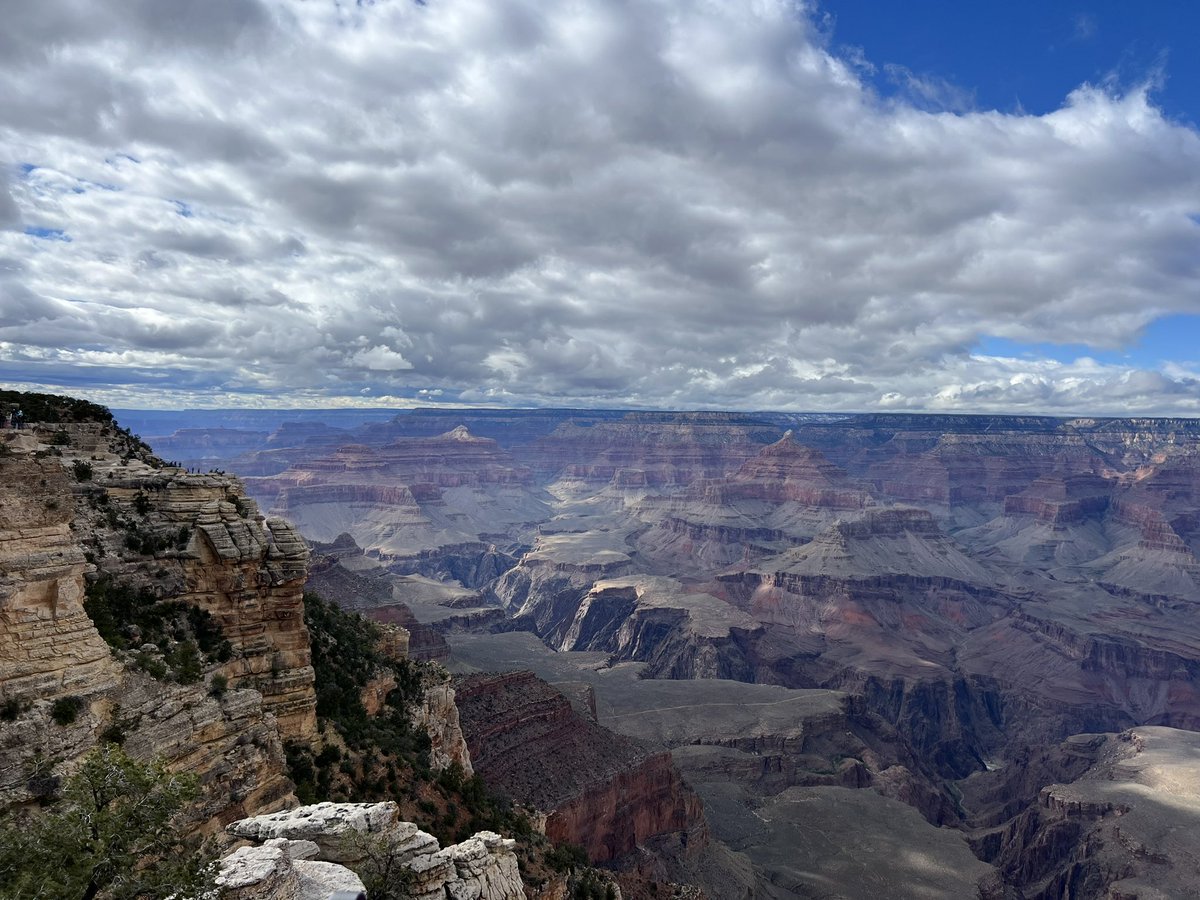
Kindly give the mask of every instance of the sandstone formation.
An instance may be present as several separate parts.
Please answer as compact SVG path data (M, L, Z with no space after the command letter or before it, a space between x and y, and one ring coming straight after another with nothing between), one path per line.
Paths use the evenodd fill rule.
M421 704L413 709L411 718L413 726L425 731L429 735L431 743L429 754L431 768L438 772L456 763L467 777L474 773L470 752L461 726L459 709L456 703L456 692L447 679L440 683L428 684L424 690Z
M66 456L86 460L93 470L92 480L79 485L75 505L76 520L85 525L98 576L203 609L212 615L234 648L234 658L222 668L234 686L251 684L263 694L266 708L276 715L285 738L310 735L315 727L315 699L301 597L307 570L308 549L299 535L285 520L261 517L234 477L215 475L190 475L177 469L120 461L98 446ZM71 445L86 449L88 434L78 434ZM142 546L132 546L131 535L137 535Z
M117 682L119 667L110 658L109 650L83 609L85 556L71 528L74 506L63 465L56 459L38 459L30 452L0 456L0 476L5 486L5 501L0 506L0 669L5 699L54 699L59 696L111 689Z
M100 740L123 740L128 750L143 759L164 755L170 764L199 774L204 791L189 815L195 829L210 831L250 811L277 809L291 801L292 786L284 774L281 738L309 735L315 724L315 695L300 601L307 551L297 534L282 522L263 520L230 476L191 476L156 461L108 423L88 423L29 429L0 460L9 495L0 518L0 693L12 714L0 721L0 803L23 803L53 791L55 763L72 764ZM174 685L155 680L127 665L102 639L81 605L89 582L104 578L151 599L172 600L209 611L230 643L229 659L214 673L227 676L230 691L211 697L205 684ZM156 646L137 655L153 662L170 648Z
M406 893L415 900L515 900L526 897L512 841L486 830L461 843L439 848L436 838L399 819L396 803L386 802L372 804L318 804L271 815L257 816L230 824L229 830L234 836L263 844L259 847L240 849L223 861L222 880L227 887L239 891L232 896L268 900L307 900L305 882L319 881L327 891L338 883L351 884L354 869L361 869L372 855L389 857L412 874ZM309 859L325 864L314 870Z

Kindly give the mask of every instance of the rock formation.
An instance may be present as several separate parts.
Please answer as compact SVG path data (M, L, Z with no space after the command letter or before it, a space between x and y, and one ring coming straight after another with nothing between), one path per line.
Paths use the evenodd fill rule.
M653 752L578 715L565 696L527 671L494 676L471 676L456 682L457 701L476 771L489 785L545 816L545 834L553 840L583 846L594 863L610 861L629 854L654 837L668 833L684 833L700 844L708 838L699 800L679 778L667 754Z
M1001 827L975 837L981 855L995 863L1026 897L1090 896L1156 898L1195 896L1200 876L1200 764L1200 734L1161 727L1143 726L1118 734L1074 735L1058 750L1062 756L1082 762L1085 768L1067 783L1048 784L1039 791L1037 803Z
M444 637L432 626L418 622L405 602L406 598L426 599L432 596L440 601L451 602L478 594L417 576L393 577L380 562L362 556L362 551L349 534L343 534L332 544L315 544L306 588L344 608L353 610L381 624L402 630L407 634L407 644L403 655L409 659L442 662L449 658L449 649Z
M686 750L710 784L771 784L780 788L755 809L790 824L790 803L831 810L838 792L869 790L912 805L926 821L987 830L1034 808L1044 781L1033 763L1072 733L1118 732L1147 726L1200 728L1200 635L1195 616L1200 567L1200 423L1188 420L1107 420L985 416L719 414L421 410L348 432L340 445L281 435L252 462L263 476L253 487L266 504L295 505L303 533L329 541L348 531L368 553L337 562L409 579L410 611L395 581L369 603L375 616L417 630L409 614L441 629L452 646L466 630L529 631L560 652L586 654L591 666L638 666L650 678L729 679L791 691L837 690L847 699L840 715L814 720L802 743L828 751L824 761L783 751L764 733L761 752L729 736ZM994 848L987 850L1011 885L1044 883L1026 878ZM1005 782L1003 802L977 787L1022 767L1031 773ZM530 718L552 733L559 714L549 702ZM770 863L773 837L755 832L762 855ZM505 771L494 759L485 766L471 747L478 772ZM877 802L863 794L849 803L865 812ZM1045 764L1066 779L1075 763ZM602 823L603 815L590 808L578 820ZM854 732L850 743L834 740L838 728Z
M474 773L470 752L461 726L455 691L448 678L444 681L427 685L424 690L421 704L412 711L412 724L429 735L431 743L429 754L431 768L438 772L456 763L468 777Z
M280 515L296 523L309 538L327 542L346 531L361 545L388 558L405 558L448 546L486 544L484 537L489 531L513 531L523 524L544 518L547 507L538 492L532 489L531 471L515 462L493 440L476 437L461 425L434 437L401 437L379 445L345 444L328 453L297 459L289 469L270 476L247 478L247 487Z
M328 896L330 889L361 889L362 883L353 872L370 866L372 858L384 857L409 874L405 881L406 895L418 900L517 900L526 896L512 842L486 830L461 843L440 848L436 839L409 822L400 821L395 803L386 802L371 804L343 804L323 803L274 814L244 819L229 825L230 834L262 845L241 848L223 860L220 881L234 900L298 900ZM324 894L304 892L322 889Z
M0 802L22 803L53 790L50 763L78 759L100 739L123 741L130 751L145 758L163 754L171 764L198 773L206 789L191 815L197 829L209 831L252 810L277 809L291 800L291 785L284 773L281 737L304 737L315 727L315 698L300 600L308 550L286 523L261 519L230 476L192 476L129 450L127 438L108 423L84 423L31 429L0 458L0 470L8 490L0 525L0 692L11 712L0 724ZM171 648L156 645L118 654L105 643L82 606L89 583L104 578L148 602L171 601L208 611L229 643L228 660L217 669L231 689L211 697L204 684L176 685L156 680L121 662L137 658L153 668Z
M75 509L66 474L59 459L36 458L33 452L12 452L0 458L0 476L5 486L5 501L0 506L0 658L5 699L53 699L64 695L110 689L116 685L120 669L83 609L84 573L88 568L83 551L71 527Z

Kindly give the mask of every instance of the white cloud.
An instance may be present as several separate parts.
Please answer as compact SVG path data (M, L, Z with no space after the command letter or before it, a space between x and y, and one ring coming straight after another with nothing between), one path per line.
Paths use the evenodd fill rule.
M359 366L371 371L389 372L412 369L413 365L400 354L388 347L381 345L377 345L368 350L360 350L349 359L350 365Z
M789 0L543 4L525 0L383 0L373 5L112 0L81 18L68 0L43 0L12 15L0 40L0 164L0 380L70 388L120 405L368 402L439 397L439 401L859 409L936 408L1081 412L1194 412L1197 383L1183 363L1160 370L985 356L974 350L985 336L1121 348L1159 315L1200 312L1200 136L1163 115L1145 89L1080 88L1046 117L969 110L940 85L908 83L920 103L875 97L859 78L869 60L836 58L804 9ZM24 233L24 229L60 229L70 242Z

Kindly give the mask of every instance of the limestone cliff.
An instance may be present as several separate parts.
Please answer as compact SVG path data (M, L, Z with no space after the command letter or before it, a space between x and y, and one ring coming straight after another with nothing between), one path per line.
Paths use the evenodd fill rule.
M30 446L0 457L0 478L4 481L5 501L0 506L0 665L4 698L18 700L53 699L68 694L101 690L115 686L120 669L83 609L85 556L72 529L74 510L66 473L57 458L36 458Z
M1036 803L998 828L975 836L978 855L997 864L1009 882L1019 887L1024 897L1093 896L1155 898L1195 896L1200 877L1200 844L1195 840L1200 823L1200 740L1194 732L1144 725L1119 734L1087 734L1073 736L1058 749L1059 766L1072 774L1071 780L1042 786Z
M244 847L224 859L220 881L230 900L294 900L306 896L326 897L331 890L363 888L354 872L370 873L373 860L383 857L405 872L405 896L420 900L459 898L466 900L517 900L526 896L514 850L515 842L485 830L462 842L439 849L438 841L411 822L400 821L395 802L368 804L321 803L273 815L256 816L233 823L229 831L237 837L263 843L262 847Z
M75 522L81 545L94 562L91 580L106 577L115 583L204 610L213 617L232 646L232 657L220 669L233 687L252 686L263 694L265 707L277 717L284 738L310 736L315 728L315 699L308 641L303 619L302 596L308 553L305 543L286 521L261 517L236 478L217 473L191 474L179 469L116 456L105 444L99 426L79 425L69 432L73 441L61 460L72 468L77 460L91 467L91 478L74 486Z
M100 740L119 741L138 757L165 756L171 765L200 775L203 796L189 814L195 828L208 832L247 813L280 808L292 801L292 785L285 775L280 735L302 737L315 728L315 695L300 601L307 550L287 524L258 518L234 478L218 474L193 475L161 463L133 438L104 419L4 432L0 468L7 497L0 514L0 802L4 806L54 794L58 777ZM229 644L221 649L222 662L191 659L187 675L166 665L185 643L167 615L167 631L151 645L134 625L121 635L121 647L107 645L83 606L98 584L144 611L207 610Z
M421 704L412 710L412 724L428 733L431 744L429 754L431 768L440 772L456 762L467 776L474 774L470 753L461 726L455 691L446 677L446 681L425 685Z

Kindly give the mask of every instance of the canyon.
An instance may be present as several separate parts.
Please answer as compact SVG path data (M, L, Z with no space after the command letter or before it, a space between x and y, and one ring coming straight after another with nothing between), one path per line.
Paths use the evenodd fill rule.
M617 863L637 850L639 870L627 876L635 891L671 890L672 847L644 856L644 845L664 835L705 832L700 802L681 782L668 754L649 754L596 724L590 736L599 742L624 741L621 753L577 767L580 785L528 801L528 819L516 840L484 830L463 834L458 803L511 829L521 824L479 791L453 684L439 662L450 655L442 632L419 622L401 598L476 601L478 594L421 576L378 578L347 534L327 544L305 541L290 521L261 512L238 478L216 469L201 473L164 461L101 408L64 398L26 395L21 405L38 409L49 419L0 433L0 474L9 490L0 518L0 815L27 814L61 802L62 786L98 745L120 745L132 760L153 761L197 777L199 795L180 812L178 827L231 852L222 863L223 883L232 896L316 897L320 890L361 887L359 876L302 841L270 837L262 847L246 847L248 822L311 821L329 803L297 809L299 785L312 792L313 766L324 767L318 786L388 798L389 787L424 824L399 820L400 804L388 801L386 838L406 883L422 897L562 897L581 878L620 893L615 881L580 864L550 866L552 842L608 844L591 862ZM337 645L328 618L311 620L313 589L348 608L369 611L380 624L363 632L371 646ZM623 838L623 817L634 809L644 824L629 840ZM420 828L445 829L454 824L461 836L442 843ZM562 699L552 687L532 677L526 688ZM326 767L340 758L343 781L331 786ZM674 814L659 816L659 800L678 797ZM358 822L353 803L333 812ZM335 718L358 707L362 723ZM482 449L459 433L446 440ZM354 661L354 671L338 667L338 657ZM617 794L628 802L610 810Z
M0 467L10 491L0 518L0 805L31 808L53 795L58 778L99 741L118 738L130 753L200 774L202 795L189 813L192 830L230 840L230 823L296 807L285 747L324 746L303 593L311 590L380 624L380 653L453 672L430 680L411 712L436 770L476 776L553 841L577 846L631 898L662 890L705 897L1185 897L1200 868L1186 835L1195 825L1195 735L1200 729L1200 423L1190 420L523 410L416 410L351 419L330 415L139 413L130 420L179 462L166 463L105 413L3 433ZM328 864L280 843L261 848L285 882ZM367 717L384 715L397 679L384 673L358 687ZM480 863L506 848L491 837L436 853ZM528 896L551 896L565 884L546 873L524 884Z
M811 896L832 878L848 896L868 896L882 876L895 897L936 889L944 896L1056 896L1064 882L1055 869L1071 856L1093 896L1126 877L1119 865L1085 863L1091 844L1044 838L1036 876L1019 861L1036 835L1056 833L1044 789L1087 776L1071 741L1127 742L1147 727L1185 735L1199 727L1200 423L1192 420L909 415L821 415L532 410L415 410L339 431L316 416L254 435L168 435L187 464L241 473L251 496L272 514L289 514L308 538L342 545L335 566L387 586L359 604L373 617L401 616L440 635L448 668L465 674L531 670L558 686L587 684L597 723L666 751L704 803L712 841L750 861L763 896ZM934 861L907 873L845 849L884 846L885 837ZM842 841L839 852L808 839L806 808ZM571 745L549 725L529 745ZM1187 853L1162 863L1191 872ZM880 819L901 823L887 835L875 831Z

